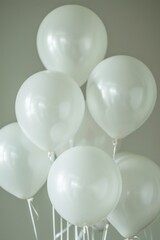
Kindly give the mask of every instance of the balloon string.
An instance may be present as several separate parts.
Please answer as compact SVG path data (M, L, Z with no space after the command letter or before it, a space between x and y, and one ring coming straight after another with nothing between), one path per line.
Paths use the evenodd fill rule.
M107 238L108 233L109 223L107 223L103 232L103 235L102 240L106 240Z
M57 239L56 238L56 234L55 231L56 227L55 222L55 210L53 206L52 207L52 214L53 228L53 240Z
M36 227L34 218L33 213L35 213L37 217L37 221L39 219L39 215L35 208L33 204L33 198L29 198L31 199L27 199L27 201L29 209L31 219L32 223L35 236L36 240L38 240L37 230Z
M144 234L144 238L147 240L147 235L146 230L145 228L143 232Z
M60 230L61 236L61 240L63 240L63 219L64 218L60 217Z
M115 162L116 158L116 154L118 143L118 139L114 139L112 140L113 148L113 159Z
M95 232L93 228L91 230L91 240L95 240L95 235L94 234Z
M90 239L89 234L89 228L87 226L86 228L87 240L89 240Z
M153 240L153 236L151 227L149 225L148 229L149 227L149 231L150 239Z
M68 236L69 230L69 229L72 225L71 224L67 222L67 227L64 229L62 229L64 230L56 234L55 238L57 239L58 238L63 234L66 232L67 232L67 240L69 240L69 234Z
M69 232L71 224L68 222L67 223L67 240L69 240Z
M87 240L89 240L89 230L88 226L84 226L82 230L83 236L83 240L85 240L87 237Z
M86 231L86 227L84 226L82 231L83 235L83 240L85 240Z
M81 230L79 234L78 239L79 240L82 238L83 234L83 230Z
M78 240L78 226L75 226L75 240Z
M48 155L48 157L51 163L53 163L56 158L56 156L54 152L50 152L49 150Z
M153 240L153 236L152 231L150 226L148 227L147 228L147 229L144 229L144 236L146 240L147 240L148 237L147 238L147 231L148 229L149 234L148 235L149 235L149 239L152 240Z
M80 240L82 237L83 239L84 240L87 238L87 240L90 240L90 237L89 230L88 226L84 226L80 232L79 237L78 235L78 240ZM96 240L95 239L95 232L93 228L91 230L91 240Z

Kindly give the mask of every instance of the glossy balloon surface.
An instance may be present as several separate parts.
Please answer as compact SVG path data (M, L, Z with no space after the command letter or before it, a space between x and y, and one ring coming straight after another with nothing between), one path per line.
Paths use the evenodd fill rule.
M117 158L117 163L120 169L122 177L122 193L119 202L116 207L113 211L108 217L109 222L119 231L121 235L127 238L131 238L148 225L157 217L160 212L160 170L159 166L152 161L142 156L128 153L121 153Z
M38 148L29 141L22 132L20 128L17 123L13 123L3 127L0 131L0 185L3 189L17 197L21 199L26 199L31 197L35 195L43 185L46 181L51 164L48 158L46 153Z
M119 199L121 191L121 178L119 170L117 166L113 161L110 156L101 150L93 147L87 146L79 146L70 149L60 155L54 163L49 173L48 180L48 193L51 201L54 207L61 216L68 221L73 224L79 226L92 225L103 219L116 205Z
M151 72L146 65L137 59L129 56L113 56L103 61L97 65L90 75L87 87L87 100L88 106L92 116L99 125L109 136L113 138L120 139L125 137L134 131L138 128L145 122L152 112L155 105L157 94L157 90L155 81L153 76Z
M93 12L89 9L82 6L76 5L66 5L57 8L51 12L45 17L40 26L38 31L37 38L37 47L40 58L46 69L52 70L56 70L61 71L68 74L74 78L80 86L88 79L89 74L92 70L104 57L106 53L107 45L107 33L104 25L98 16Z
M43 71L35 74L28 78L23 84L19 90L16 100L16 112L17 120L19 124L23 131L29 139L39 147L49 152L53 151L61 144L66 141L75 134L79 127L83 118L85 108L84 99L83 95L78 85L69 77L62 73L58 72Z
M58 156L63 152L68 149L74 146L93 146L103 150L111 156L112 156L113 151L113 147L112 140L98 125L94 120L89 112L87 105L86 103L85 108L85 113L81 124L80 127L74 136L69 141L60 147L61 148L56 149L56 153Z

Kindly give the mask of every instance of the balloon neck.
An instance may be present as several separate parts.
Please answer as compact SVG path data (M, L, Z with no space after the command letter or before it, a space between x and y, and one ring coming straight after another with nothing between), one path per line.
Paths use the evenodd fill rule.
M56 157L55 152L52 151L48 151L48 157L51 163L53 163Z
M117 147L119 143L120 140L118 138L114 138L113 140L112 138L113 152L113 160L116 160Z
M131 238L127 238L124 240L137 240L135 239L140 240L140 238L136 236L135 236Z
M113 140L112 138L112 145L114 146L118 145L119 141L119 139L118 138L114 138Z
M107 224L105 226L105 230L109 230L108 229L110 225L110 223L108 221Z

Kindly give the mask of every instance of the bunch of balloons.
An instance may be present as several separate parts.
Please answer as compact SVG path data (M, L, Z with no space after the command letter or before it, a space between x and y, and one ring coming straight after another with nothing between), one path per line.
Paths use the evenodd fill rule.
M7 191L19 198L26 199L34 196L48 178L47 184L49 197L53 206L64 219L77 226L91 226L105 219L111 223L119 232L123 236L128 239L133 237L155 219L160 211L160 168L152 161L144 157L128 153L122 153L116 156L116 162L111 156L111 139L117 140L122 139L140 127L148 118L152 112L156 101L157 89L153 75L146 65L137 59L129 56L113 56L105 59L108 41L106 28L98 16L87 8L77 5L65 5L54 10L45 17L39 28L37 36L37 49L41 60L47 70L39 72L31 76L23 83L17 95L15 107L17 122L4 127L0 132L0 186ZM59 156L52 165L46 155L54 153ZM86 94L83 95L80 87L88 80Z

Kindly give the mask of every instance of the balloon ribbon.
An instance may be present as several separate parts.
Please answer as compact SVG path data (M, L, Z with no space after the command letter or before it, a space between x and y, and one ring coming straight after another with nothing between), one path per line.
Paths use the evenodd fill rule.
M35 236L35 239L38 240L37 230L36 227L34 218L33 213L34 215L34 212L37 217L37 221L39 219L39 215L33 204L33 200L35 200L33 198L29 198L28 200L27 198L27 201L29 209L31 219L32 223Z
M69 228L73 225L68 222L67 223L67 227L60 232L56 234L55 238L57 239L58 238L63 234L69 230ZM69 240L69 238L67 239Z
M109 225L111 224L107 223L104 229L103 234L102 240L106 240L107 238Z

